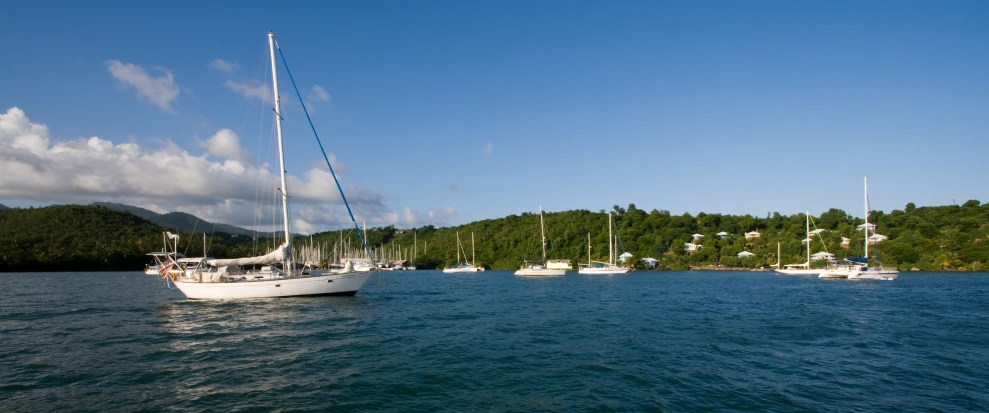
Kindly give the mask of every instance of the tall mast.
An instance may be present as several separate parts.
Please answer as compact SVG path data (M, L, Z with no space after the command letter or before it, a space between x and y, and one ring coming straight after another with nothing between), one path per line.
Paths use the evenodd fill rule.
M590 233L588 233L588 268L592 267L591 266L591 244Z
M541 228L542 250L542 259L544 266L546 263L546 244L545 231L543 219L543 212L540 204L540 224Z
M460 248L459 231L457 231L456 236L457 241L455 249L456 250L457 258L457 262L459 265L459 256Z
M869 224L868 220L869 214L869 208L867 184L867 177L864 177L864 186L865 206L864 217L865 222L864 227L864 233L865 237L864 246L864 257L867 261L869 256L868 254ZM868 265L868 263L865 264Z
M269 44L272 73L274 106L279 154L280 167L284 233L289 253L285 258L285 262L286 266L285 271L290 274L292 270L292 240L290 232L288 194L282 132L282 118L280 114L280 97L278 92L277 69L275 53L275 36L273 32L268 32Z
M609 265L614 265L613 259L614 251L613 237L612 228L612 215L610 210L608 215L609 219Z
M807 211L806 214L806 224L807 246L807 262L808 270L810 267L810 255L811 243L809 233L809 211Z
M413 256L413 260L416 260L417 258L417 231L418 230L414 231L414 241Z
M472 231L472 265L476 267L476 259L474 241L474 234Z
M777 264L776 265L777 270L781 269L780 268L781 262L780 256L781 252L780 242L778 240Z

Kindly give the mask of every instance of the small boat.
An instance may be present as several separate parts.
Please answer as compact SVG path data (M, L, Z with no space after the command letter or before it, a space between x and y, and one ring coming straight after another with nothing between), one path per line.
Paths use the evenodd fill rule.
M873 266L869 266L869 235L870 225L868 221L869 213L869 202L867 184L867 176L864 180L865 210L865 223L862 227L864 232L864 257L858 258L850 258L821 273L818 278L846 278L850 280L894 280L898 278L899 271L895 269L889 269L885 268L880 264Z
M778 268L775 271L782 274L791 275L818 275L823 271L820 269L813 269L810 264L811 262L811 239L809 227L810 225L810 216L809 211L806 214L806 232L807 236L806 240L807 248L807 262L799 264L790 264L784 265L782 269ZM779 263L779 255L777 259Z
M588 233L588 265L579 269L578 274L626 274L630 269L618 266L615 257L615 238L612 233L613 225L612 216L611 212L608 213L609 223L609 260L607 263L595 262L591 260L591 252L590 233Z
M472 232L472 264L463 263L459 263L461 246L459 236L459 232L457 232L457 244L456 248L457 252L457 264L455 264L443 269L443 273L469 273L483 271L483 269L479 269L476 265L474 246L474 236ZM464 254L464 255L466 259L466 254Z
M544 218L542 209L540 205L540 224L542 244L542 261L524 261L522 266L519 271L514 272L516 276L565 276L565 270L561 270L546 268L545 263L547 262L546 253L546 243Z

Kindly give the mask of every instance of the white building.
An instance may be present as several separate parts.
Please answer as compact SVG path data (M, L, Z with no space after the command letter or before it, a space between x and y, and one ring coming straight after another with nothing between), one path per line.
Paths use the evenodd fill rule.
M683 245L683 249L688 252L699 251L702 249L702 245L698 244L690 243L684 243Z
M716 234L716 236L720 238L725 238L730 234L728 233L723 231Z
M841 242L840 246L843 248L849 248L850 246L850 239L845 237L841 237Z
M752 231L750 232L746 232L745 234L745 238L748 239L760 238L762 234L757 231Z
M888 238L887 236L879 234L874 234L869 237L869 243L872 244L876 244L883 241L887 240Z
M812 235L816 235L821 233L827 231L826 229L816 229L812 231L810 231L811 236Z
M821 251L810 256L812 261L823 260L834 260L836 255L826 252Z
M705 235L695 233L695 234L692 235L693 239L693 240L695 243L701 240L704 236Z
M876 225L871 223L867 225L869 225L869 230L871 231L875 231L876 227ZM858 231L862 231L866 224L862 224L856 227Z
M658 262L658 260L653 258L644 258L640 261L647 267L651 268L655 268Z
M743 251L739 253L736 255L740 258L745 258L755 256L755 254L748 251Z

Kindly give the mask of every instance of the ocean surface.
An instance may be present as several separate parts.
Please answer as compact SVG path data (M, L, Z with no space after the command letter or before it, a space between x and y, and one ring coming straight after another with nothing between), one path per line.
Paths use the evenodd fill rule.
M758 272L635 272L625 275L521 278L500 270L467 275L420 271L380 273L355 296L227 301L191 301L142 272L0 274L0 412L75 411L526 411L989 411L989 274L953 273L903 273L897 281L846 281Z

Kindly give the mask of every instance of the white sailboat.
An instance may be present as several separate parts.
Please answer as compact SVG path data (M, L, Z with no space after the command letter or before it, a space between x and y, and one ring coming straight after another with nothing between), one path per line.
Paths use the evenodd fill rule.
M565 275L565 270L551 269L547 268L544 264L547 262L546 253L546 244L545 229L543 213L541 206L540 207L540 222L542 246L542 261L536 262L524 262L520 270L516 271L514 275L521 276L561 276Z
M783 269L777 268L775 271L782 274L793 275L817 275L821 273L822 269L814 269L810 267L811 259L810 261L811 240L809 227L810 225L810 219L809 210L806 213L806 228L807 260L805 263L797 264L785 264Z
M443 273L470 273L484 270L476 267L476 259L474 247L474 235L472 232L472 263L468 264L466 263L460 264L460 255L461 246L459 236L459 232L457 232L457 263L449 267L443 269Z
M292 256L292 236L289 223L289 193L287 185L282 133L282 120L278 88L275 51L277 46L274 34L269 31L268 38L274 95L274 108L280 161L284 243L273 251L265 255L245 258L223 259L206 258L193 268L189 268L181 275L167 278L184 294L191 299L226 299L334 295L354 295L374 273L375 267L371 267L366 271L356 271L349 260L340 271L297 271ZM327 158L327 164L340 192L341 196L359 235L360 231L333 170ZM243 266L263 265L262 270L254 272L242 270ZM361 240L365 250L371 255L362 234ZM277 262L282 265L281 269L276 267Z
M864 258L850 258L821 273L820 278L846 278L852 280L894 280L898 277L899 271L895 269L886 269L881 264L877 267L869 265L869 257L868 253L869 245L869 230L870 226L868 221L869 213L869 202L867 184L867 176L864 180L865 207L864 242Z
M596 262L600 265L595 265L595 262L591 260L591 252L590 235L588 232L588 265L579 269L578 274L622 274L627 273L630 269L618 266L616 261L615 252L615 238L612 232L613 225L611 212L608 213L609 223L609 261L606 263Z

